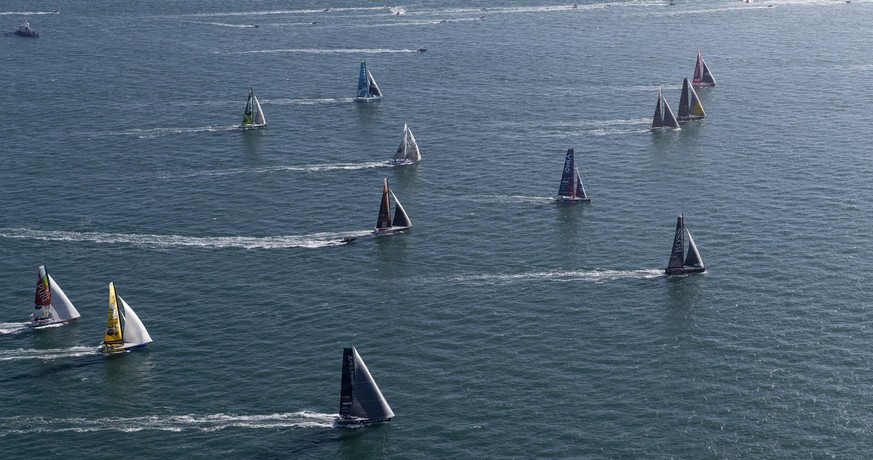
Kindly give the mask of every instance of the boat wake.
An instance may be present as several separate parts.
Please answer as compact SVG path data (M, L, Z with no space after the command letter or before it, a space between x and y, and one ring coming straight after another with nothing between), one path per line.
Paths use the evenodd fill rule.
M546 204L553 203L555 200L554 196L550 196L546 197L542 196L532 196L510 195L504 196L482 195L480 196L468 196L463 198L471 201L483 203L519 203L542 204Z
M238 168L218 170L195 171L187 172L173 172L161 173L160 177L166 179L185 179L195 177L214 177L245 174L265 174L288 171L297 172L320 172L340 170L359 170L388 167L396 167L385 161L378 162L348 163L313 164L309 165L287 165L252 168Z
M348 238L356 238L369 235L370 231L340 232L325 232L306 235L296 235L265 237L230 236L224 237L202 237L169 235L105 233L94 232L47 231L16 228L0 229L0 237L49 241L80 242L102 244L119 244L151 249L190 248L225 249L229 248L248 249L320 248L343 245L350 242Z
M31 329L29 326L30 323L0 323L0 335L5 334L17 334Z
M128 417L111 417L91 419L81 418L55 418L24 416L8 417L0 417L0 437L12 434L20 434L68 432L80 433L110 431L130 432L149 431L164 431L177 432L194 431L209 432L232 428L256 429L297 428L332 428L336 414L328 414L304 411L289 413L279 413L264 415L215 414L197 415L198 414Z
M348 97L344 98L331 98L309 99L263 99L262 102L266 104L277 105L316 105L339 104L351 103L355 101L355 97Z
M61 14L57 9L53 11L10 11L0 12L0 16L4 16L8 15L15 16L25 16L48 15L52 15Z
M298 14L307 14L331 12L342 12L369 11L384 10L387 8L381 6L377 7L345 7L322 9L275 10L232 12L197 13L189 15L183 15L183 17L187 16L192 17L236 17L259 16L291 15Z
M131 136L135 136L141 139L150 139L174 135L178 135L193 134L207 132L217 132L237 130L240 129L239 125L210 126L196 127L162 127L142 129L141 128L112 132L102 134L110 134Z
M44 361L92 355L97 353L97 347L76 346L76 347L57 349L22 349L0 350L0 362L7 361L34 360L42 360Z
M204 22L200 24L211 25L220 27L239 28L256 28L260 27L256 24L235 24L216 22Z
M313 54L373 54L396 53L418 53L419 49L400 49L378 48L365 49L349 48L324 48L320 49L314 48L286 48L282 49L271 49L253 50L226 52L225 54L253 54L276 53L290 53Z
M598 283L609 281L627 279L654 279L664 276L663 270L654 269L624 270L595 269L591 270L559 271L551 271L513 274L488 274L460 275L449 279L457 282L476 283L509 283L533 281L550 281L563 282L586 281Z

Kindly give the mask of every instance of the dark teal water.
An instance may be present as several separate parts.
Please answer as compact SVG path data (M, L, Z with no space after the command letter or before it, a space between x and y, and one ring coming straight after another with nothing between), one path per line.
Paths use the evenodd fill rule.
M41 38L2 37L2 167L0 171L0 458L127 458L487 458L526 457L665 458L864 458L873 448L871 411L871 187L870 134L873 94L866 90L873 61L873 3L835 1L639 1L579 2L578 8L548 2L418 2L392 8L373 2L74 1L4 3L0 25L11 31L25 15ZM397 415L388 425L355 430L335 429L342 346L355 344ZM699 92L709 117L678 132L649 132L659 85L676 111L682 79L690 76L700 48L719 83ZM111 279L155 339L150 349L108 359L97 355ZM77 324L35 332L26 328L39 264L43 262L83 315ZM709 269L706 274L669 280L663 276L677 213L683 211ZM372 239L383 177L387 177L415 223L409 235ZM553 205L566 148L574 146L594 202L583 206ZM360 59L366 59L386 96L379 105L352 103ZM405 168L386 167L407 121L422 149L422 164ZM261 99L270 127L254 133L237 130L250 84ZM360 237L348 246L334 243L346 234Z

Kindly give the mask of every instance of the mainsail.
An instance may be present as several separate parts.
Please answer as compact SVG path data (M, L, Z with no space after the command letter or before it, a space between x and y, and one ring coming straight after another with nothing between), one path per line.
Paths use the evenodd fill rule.
M421 156L419 148L414 136L411 130L406 123L404 123L403 134L399 145L390 161L393 164L407 164L416 162L421 160Z
M343 352L341 379L340 410L339 410L340 420L355 421L364 423L369 422L390 421L394 414L369 371L366 365L354 347L346 347Z
M391 226L390 202L387 178L384 179L383 191L378 218L377 216L376 230L385 229Z
M684 77L683 82L682 92L680 97L678 121L685 121L698 120L704 118L706 115L701 102L697 94L692 85L689 85L688 79Z
M123 334L114 283L110 281L109 288L109 296L106 329L102 344L102 350L108 352L121 351L123 348Z
M38 269L38 277L35 294L35 310L31 317L31 326L39 326L67 322L78 319L80 315L59 285L54 280L48 273L44 265L40 265Z
M715 79L702 56L700 50L698 51L692 82L693 86L704 87L713 86L717 83Z

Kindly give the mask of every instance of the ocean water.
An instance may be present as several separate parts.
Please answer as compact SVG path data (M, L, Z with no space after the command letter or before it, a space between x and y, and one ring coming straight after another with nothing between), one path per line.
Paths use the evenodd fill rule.
M390 7L376 1L5 1L0 21L11 32L25 15L41 38L3 36L0 210L0 458L532 458L865 458L873 448L871 314L873 171L868 148L873 121L871 1L821 1L649 0L581 1L576 6L543 0L414 2ZM354 344L397 415L391 423L358 429L335 429L342 347ZM698 91L709 117L675 132L649 132L659 86L676 112L682 77L690 77L700 48L719 84ZM106 359L95 352L104 331L109 280L137 312L155 341L148 349ZM83 314L75 324L35 331L25 327L41 262ZM683 212L709 270L705 274L667 279L663 274L679 212ZM370 238L385 177L414 221L414 229L401 237ZM574 147L593 202L579 206L553 203L566 148ZM388 167L406 121L420 144L424 161L412 167ZM386 96L380 104L353 103L360 59L365 59ZM250 85L260 98L270 127L251 133L237 129Z

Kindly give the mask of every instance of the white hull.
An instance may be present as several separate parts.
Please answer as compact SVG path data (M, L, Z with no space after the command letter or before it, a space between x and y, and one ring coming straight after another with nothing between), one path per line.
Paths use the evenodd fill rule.
M403 233L409 230L412 227L387 227L389 228L377 229L379 228L374 229L373 234L376 236L384 236Z
M371 96L369 97L357 97L355 98L355 102L369 103L374 102L378 102L382 100L382 96Z
M250 130L255 129L264 128L268 125L265 123L263 124L258 124L244 125L246 124L241 125L241 129L246 130Z
M556 200L560 202L590 202L591 200L592 199L586 197L584 198L580 197L558 196L557 196Z
M62 320L46 321L44 322L31 320L29 326L35 329L48 326L56 325L60 325L72 322L78 320L78 316L77 318Z

